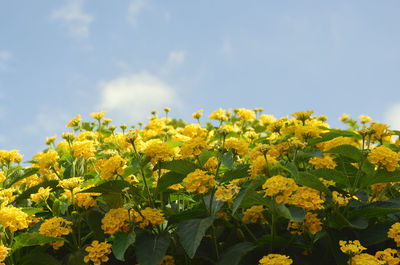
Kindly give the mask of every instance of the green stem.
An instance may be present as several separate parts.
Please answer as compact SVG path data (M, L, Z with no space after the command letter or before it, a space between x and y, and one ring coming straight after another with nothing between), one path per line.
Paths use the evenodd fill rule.
M212 234L213 242L215 250L215 252L217 260L219 260L219 254L217 241L216 236L215 227L213 223L212 228Z

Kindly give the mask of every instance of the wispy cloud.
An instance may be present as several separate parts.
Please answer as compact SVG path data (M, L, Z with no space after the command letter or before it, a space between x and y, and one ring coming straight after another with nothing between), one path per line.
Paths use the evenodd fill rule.
M389 126L390 124L390 129L399 130L400 130L400 102L398 103L393 105L388 108L386 112L384 117L385 121Z
M69 0L66 5L52 12L51 17L53 19L61 21L67 28L70 35L75 38L82 39L89 37L89 27L93 20L93 16L88 14L84 12L83 7L83 0Z
M224 41L221 48L221 53L224 55L228 56L232 55L232 44L230 40L224 40Z
M169 53L168 62L169 64L176 65L181 65L185 60L186 52L184 51L172 51Z
M23 128L23 131L28 134L43 137L53 135L58 132L60 133L66 130L65 127L68 121L73 116L66 113L66 112L46 107L37 113L31 123L27 125Z
M146 0L132 0L129 5L128 8L127 21L132 25L136 25L137 23L138 18L143 9L145 9L148 5L148 1Z
M3 50L0 50L0 71L3 71L7 69L7 65L8 61L12 58L12 56L11 52Z
M117 78L100 84L101 90L101 106L104 110L109 111L112 117L116 117L126 121L131 122L142 120L149 116L150 111L154 109L160 109L167 106L170 107L181 107L181 102L178 95L172 87L158 77L146 72L141 72L130 75Z

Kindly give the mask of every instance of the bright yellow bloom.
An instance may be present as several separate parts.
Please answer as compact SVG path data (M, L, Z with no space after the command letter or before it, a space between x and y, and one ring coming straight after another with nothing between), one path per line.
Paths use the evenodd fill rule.
M140 211L140 214L136 212L134 213L135 217L135 221L139 223L139 228L143 228L150 225L156 226L157 225L162 225L165 221L162 211L154 208L146 207L146 208Z
M309 110L305 112L296 112L290 115L292 116L297 120L299 120L303 122L306 122L304 121L310 119L311 115L315 112L313 110Z
M27 228L29 224L28 219L28 214L24 213L20 208L16 208L16 207L11 206L9 207L4 207L0 209L0 223L3 227L3 231L8 227L11 232L13 232Z
M183 158L191 157L192 155L197 156L199 156L203 150L205 150L207 147L207 143L205 139L201 137L195 137L187 141L185 141L181 147L181 150Z
M117 209L110 209L110 211L106 213L102 220L101 219L102 224L101 229L107 234L113 235L117 232L122 231L129 229L129 224L127 223L128 219L129 221L128 210L123 208L119 208Z
M106 256L110 254L111 254L111 249L112 245L106 242L102 242L100 243L96 240L94 240L91 244L91 245L85 248L85 251L89 254L84 257L84 262L87 263L90 261L92 261L94 265L99 265L104 262L106 262L110 259Z
M366 253L360 253L362 254L355 255L355 256L351 258L351 262L349 261L348 260L348 264L357 265L386 265L374 256L371 255Z
M72 222L69 221L61 217L53 217L53 218L45 220L41 225L39 229L39 233L47 236L56 237L61 237L61 236L70 234L72 231ZM63 246L64 245L64 241L56 241L49 244L56 250Z
M273 197L271 196L275 196L275 201L278 203L287 203L289 200L289 196L298 189L298 187L294 180L280 175L276 175L266 180L262 187L263 188L265 192L264 197L268 196Z
M296 137L301 140L306 141L307 141L318 136L323 131L316 126L311 126L307 125L305 126L296 126L295 129L295 137Z
M23 155L20 154L18 150L12 150L8 151L4 150L0 150L0 164L5 164L5 165L9 163L19 163L22 161Z
M398 253L396 249L386 248L388 249L386 249L382 251L377 251L375 255L375 257L379 260L383 262L383 264L392 265L396 265L400 264L400 258Z
M0 265L4 265L6 264L2 262L5 260L5 259L7 255L9 250L12 250L4 245L5 244L0 243Z
M237 185L233 184L228 184L227 186L223 186L223 185L217 187L217 189L215 193L216 199L218 201L224 201L222 202L230 201L234 198L232 197L239 192L239 189Z
M192 117L195 119L200 119L202 117L203 113L203 109L201 109L196 112L192 114Z
M95 147L93 141L87 140L83 140L85 141L75 141L73 145L72 146L73 156L76 158L80 158L81 156L86 159L90 157L94 157Z
M264 155L260 155L250 160L250 172L252 177L256 177L259 175L265 175L267 171L267 164L265 158L262 156ZM273 163L276 164L277 162L275 159L267 154L267 158L269 163Z
M394 224L393 224L389 230L388 233L388 238L393 238L396 243L398 248L399 246L400 248L400 223L398 222Z
M260 121L263 126L266 126L274 122L276 122L276 118L272 115L262 114L260 117Z
M39 203L46 200L49 196L52 189L49 187L46 188L40 187L37 193L33 194L30 195L31 199L31 201L38 203Z
M215 173L218 163L218 159L217 158L213 156L208 159L204 165L204 168L210 171L211 172Z
M79 186L84 180L82 177L75 177L71 178L60 180L57 186L58 187L62 187L63 189L67 189L71 190Z
M46 145L49 145L54 142L57 136L55 135L51 137L46 137Z
M390 141L390 136L393 135L393 131L389 130L389 126L385 124L377 123L372 123L369 129L374 132L371 136L371 142L385 142Z
M101 111L101 112L96 113L94 112L89 114L93 117L93 118L97 120L101 120L104 116L105 115L105 111Z
M258 221L262 222L266 222L266 221L264 217L263 212L265 210L263 205L255 205L245 210L245 211L243 214L243 216L242 221L244 222L257 223Z
M227 149L231 149L232 151L240 156L244 156L248 154L248 143L244 140L233 137L231 137L225 140L225 148Z
M324 156L326 157L314 157L311 159L309 161L310 164L315 165L313 166L317 169L321 168L325 168L334 169L337 165L335 161L333 161L332 157L328 156Z
M299 187L295 192L290 198L288 203L300 207L306 210L310 211L323 209L325 207L321 204L325 203L323 198L321 198L320 191L307 187Z
M359 146L355 141L354 139L349 137L344 137L340 136L331 140L317 144L317 146L320 150L325 151L327 151L335 147L342 145L352 145L356 147L360 147Z
M186 188L186 192L193 193L197 191L198 193L203 194L208 192L209 187L214 187L216 184L216 182L213 175L209 175L206 171L203 171L199 169L196 169L195 171L188 174L183 180L183 182Z
M260 265L290 265L294 262L293 261L289 256L277 254L270 254L268 255L263 257L259 262Z
M256 116L253 110L243 108L239 108L236 114L244 121L251 121L255 119L256 117Z
M332 194L332 199L334 203L341 207L344 206L346 206L349 202L351 198L349 196L345 196L341 194L336 191L333 191Z
M152 164L154 164L158 162L159 161L167 161L171 159L171 158L174 154L175 153L172 147L171 147L166 143L158 139L153 139L146 142L146 147L144 151L144 152L147 156L151 157Z
M6 178L3 171L0 171L0 183L2 183Z
M360 121L362 124L369 123L372 121L372 118L366 115L360 115L359 117Z
M393 172L398 166L399 168L399 162L400 158L398 154L389 148L385 146L381 145L381 146L374 148L368 156L369 163L370 162L378 166L384 166L387 170L388 171Z
M14 188L9 188L7 189L0 190L0 206L9 204L13 202L15 200L16 196L12 194L16 191L15 190Z
M68 127L74 127L78 125L82 119L79 113L77 116L78 117L76 117L69 121L69 123L65 126Z
M221 122L223 121L227 121L228 119L227 115L226 114L226 110L225 110L221 108L219 108L219 109L213 112L209 117L211 120L220 120Z
M123 175L124 171L124 166L126 161L118 155L115 155L104 161L100 168L101 176L104 179L110 179L117 175Z
M58 163L59 156L57 152L53 150L49 150L48 152L44 153L42 153L39 157L38 163L40 168L40 172L44 175L48 174L50 173L50 169L54 169L56 170L59 168Z
M351 256L359 254L363 251L367 249L361 245L359 241L359 240L350 241L346 241L340 240L339 242L340 248L342 252Z
M305 217L305 223L304 221L305 230L310 232L310 233L314 235L320 231L322 230L322 223L317 214L309 212L308 211Z
M346 121L350 118L350 115L349 115L345 113L343 113L341 117L340 116L339 121L345 122Z

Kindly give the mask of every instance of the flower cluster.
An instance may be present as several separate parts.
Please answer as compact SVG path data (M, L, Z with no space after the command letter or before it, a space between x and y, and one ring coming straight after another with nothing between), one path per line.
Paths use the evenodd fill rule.
M56 237L61 237L61 236L70 234L72 231L72 227L71 229L72 222L69 221L61 217L53 217L53 218L45 220L41 225L39 229L39 233L47 236ZM63 246L64 245L64 241L56 241L49 244L53 246L53 248L56 250Z
M112 245L106 242L100 242L96 240L94 240L91 244L91 245L85 248L85 251L89 253L84 258L84 262L87 263L90 261L92 261L94 265L99 265L104 262L106 262L109 260L108 256L111 252L111 247Z
M108 234L113 235L117 232L122 231L127 231L129 228L129 224L126 222L130 219L129 218L128 210L123 208L120 208L116 209L110 209L110 211L106 213L101 222L102 223L101 227L104 232L104 233Z
M188 174L183 180L183 182L185 186L187 192L192 193L197 192L203 194L208 192L209 187L214 187L216 184L216 182L213 175L207 174L207 172L199 169L196 169L195 171Z
M139 227L143 228L148 226L151 225L155 226L158 225L162 225L165 221L164 215L163 214L161 210L156 209L148 207L140 211L140 213L136 212L135 213L135 221L139 223Z
M374 148L368 156L368 159L371 163L376 165L385 167L388 171L393 172L396 168L400 166L399 163L400 158L399 155L387 147L385 146L381 146Z
M277 175L270 178L263 184L262 188L263 188L265 192L264 197L269 196L275 196L275 199L277 203L287 203L289 200L289 196L293 194L298 188L298 187L294 180L280 175Z
M28 215L19 208L13 207L14 206L10 206L8 207L4 207L0 209L0 225L2 225L4 231L7 227L11 232L13 232L27 228L28 228L29 224L28 219Z
M289 256L278 254L270 254L268 255L263 257L259 262L260 265L289 265L293 263L293 261Z

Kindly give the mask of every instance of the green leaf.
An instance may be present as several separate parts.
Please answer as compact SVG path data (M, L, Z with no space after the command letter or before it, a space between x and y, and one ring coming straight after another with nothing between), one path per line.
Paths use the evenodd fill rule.
M157 186L157 190L160 191L160 192L165 190L172 185L179 183L183 182L182 181L186 176L186 175L179 173L171 171L170 171L161 176L161 177L158 181Z
M24 255L21 259L18 264L23 265L61 265L61 261L60 263L57 259L50 255L45 253L40 252L38 253L29 253L28 251L27 255Z
M116 233L113 241L112 250L113 253L116 258L121 261L125 261L124 255L128 247L134 243L136 239L136 235L134 231L132 231L128 233L120 232Z
M360 161L362 154L360 150L356 147L352 145L339 145L341 146L337 146L327 151L324 152L327 153L331 153L344 156L345 157L350 158L356 161Z
M23 179L33 175L37 173L39 169L40 168L36 168L32 167L31 168L19 169L16 170L8 177L6 179L3 183L3 187L5 188L9 188L10 187L15 183Z
M154 235L145 234L142 236L140 236L136 242L136 250L137 260L140 265L157 265L162 259L164 257L170 243L170 237L169 232L158 237Z
M213 196L212 207L212 211L210 212L214 215L219 211L224 204L224 202L222 201L218 201L216 200L216 196ZM210 200L211 194L206 194L203 199L205 204L208 211L210 210Z
M325 193L330 195L331 193L331 191L323 185L323 183L315 176L309 173L305 172L301 172L300 174L300 178L298 179L297 184L303 185Z
M213 152L208 150L204 150L199 156L199 159L202 165L204 165L208 160L210 158L214 156L216 156L216 152Z
M279 204L274 202L273 205L275 210L278 215L279 216L285 218L289 220L293 219L292 218L291 214L288 208L283 204Z
M163 162L162 161L161 166L163 169L167 169L178 173L185 174L185 175L190 173L194 171L196 169L196 165L190 161L188 160L174 160L172 161Z
M344 137L349 137L357 139L361 139L361 136L353 132L344 130L340 130L330 129L332 130L326 133L323 133L319 135L320 137L312 139L309 141L309 145L315 145L315 144L323 142L328 141L341 136Z
M249 242L242 242L233 246L228 249L223 253L222 254L220 259L217 265L238 265L243 256L257 247L253 243Z
M193 258L204 236L206 231L212 224L214 220L214 217L209 217L202 219L192 219L182 222L178 225L177 232L181 243L187 254L191 258Z
M122 180L112 180L103 183L95 187L94 187L81 191L81 193L116 193L121 194L121 192L124 188L131 187L130 183L126 181Z
M288 208L291 216L291 219L296 222L303 222L305 218L305 213L304 209L296 206L292 206Z
M294 179L295 180L299 179L299 172L296 166L291 162L287 163L284 167L290 172Z
M389 172L383 169L379 169L375 174L371 176L368 176L360 181L362 187L367 187L373 184L379 183L398 182L400 181L400 169L396 169L395 171L391 172Z
M235 179L248 177L249 175L249 165L238 165L240 166L231 169L225 172L224 173L222 178L220 182L223 183L225 183Z
M224 154L218 153L218 157L220 160L228 169L232 169L233 165L233 157L232 152L228 151L230 152L228 152Z
M93 233L95 239L101 242L102 241L104 241L105 237L104 231L101 228L102 223L101 222L104 216L105 215L95 210L91 210L86 213L86 222Z
M12 247L13 250L15 250L23 247L39 245L59 241L64 241L65 239L57 237L52 237L46 236L37 232L33 232L29 233L24 233L20 234L14 238L15 242Z
M324 168L320 168L322 169L317 169L309 172L311 173L311 174L322 178L326 180L330 180L336 182L334 183L340 184L346 186L348 183L346 175L339 171L332 169Z
M56 180L51 180L49 181L45 181L41 183L26 190L15 199L15 201L17 204L22 201L29 198L31 194L37 193L41 186L42 187L44 188L49 187L53 189L53 190L57 187L58 183L58 181Z
M239 192L239 193L234 201L232 212L232 214L234 214L238 208L242 205L242 201L247 197L252 196L254 197L255 192L254 191L260 186L264 183L264 178L263 180L260 176L256 179L251 181L244 184Z

